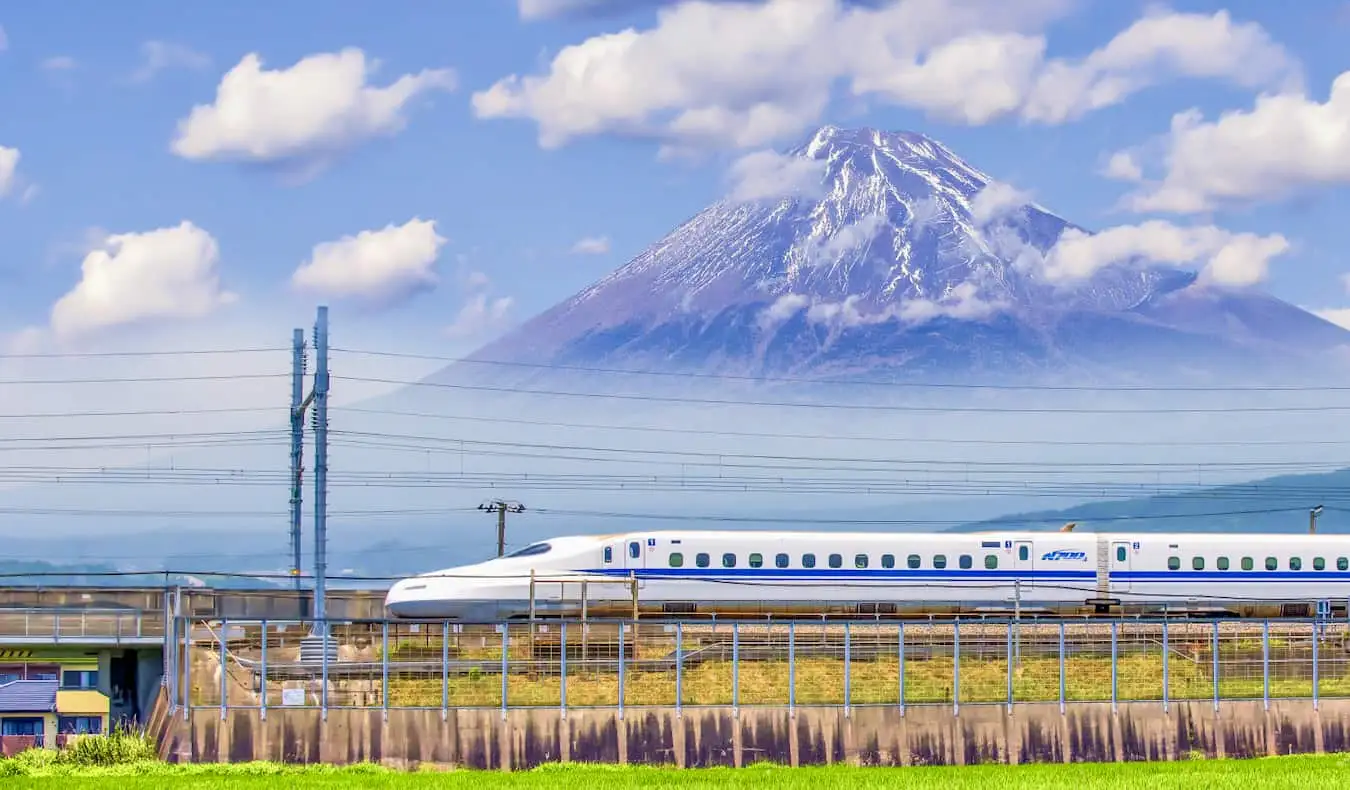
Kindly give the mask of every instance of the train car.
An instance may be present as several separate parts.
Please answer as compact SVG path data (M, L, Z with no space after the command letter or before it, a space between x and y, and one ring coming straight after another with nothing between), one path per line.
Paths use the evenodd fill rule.
M632 613L732 617L851 615L904 616L1017 614L1031 616L1150 614L1252 616L1310 616L1319 610L1344 615L1350 594L1350 536L1306 534L1082 533L1069 532L905 533L896 534L741 531L654 531L592 536L566 536L535 543L506 556L471 565L435 571L399 581L389 591L385 604L391 616L483 622L525 617L628 616Z

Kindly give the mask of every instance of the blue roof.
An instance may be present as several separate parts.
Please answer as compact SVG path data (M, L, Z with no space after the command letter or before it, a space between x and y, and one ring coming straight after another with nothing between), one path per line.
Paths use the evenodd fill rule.
M55 711L58 680L17 680L0 686L0 713L29 713L36 712L47 713Z

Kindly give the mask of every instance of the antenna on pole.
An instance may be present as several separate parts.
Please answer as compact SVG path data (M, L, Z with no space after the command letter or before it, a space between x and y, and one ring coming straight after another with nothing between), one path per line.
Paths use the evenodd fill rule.
M1309 510L1310 523L1309 524L1309 534L1316 534L1316 525L1318 517L1320 516L1324 509L1322 505L1319 505Z
M479 505L477 509L485 512L497 514L497 556L501 558L504 554L505 543L506 513L520 513L525 511L525 506L519 502L500 500L493 500Z

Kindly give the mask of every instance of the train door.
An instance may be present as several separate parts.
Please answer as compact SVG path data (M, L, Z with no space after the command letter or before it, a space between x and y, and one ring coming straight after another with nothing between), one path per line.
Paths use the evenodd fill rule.
M1015 571L1021 572L1015 578L1019 583L1020 588L1024 591L1033 586L1034 576L1034 553L1032 541L1013 541L1013 559L1012 566Z
M1131 544L1126 541L1113 541L1111 545L1110 580L1110 588L1115 591L1122 592L1129 591L1130 587L1129 575L1122 573L1131 570Z

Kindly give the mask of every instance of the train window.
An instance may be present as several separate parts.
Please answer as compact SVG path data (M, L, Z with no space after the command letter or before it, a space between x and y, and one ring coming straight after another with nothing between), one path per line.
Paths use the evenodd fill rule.
M855 568L864 569L868 567L869 559L867 554L859 554L855 556Z
M830 568L842 568L842 555L838 554L830 554L828 558L828 563Z
M1196 556L1198 557L1193 557L1192 564L1193 570L1204 570L1205 566L1204 558Z
M603 560L605 563L609 563L613 562L613 551L612 547L606 546L603 551Z
M722 566L726 568L732 568L736 566L736 555L733 553L724 553L722 556Z
M811 553L807 553L802 556L802 566L805 568L814 568L816 564L816 560L815 555Z
M1296 571L1301 570L1302 565L1301 558L1295 557L1291 557L1289 560L1289 569L1292 571Z
M1167 566L1169 570L1175 571L1180 569L1180 561L1179 557L1172 556L1167 559Z
M683 558L682 553L676 552L669 555L669 565L673 568L678 568L683 566Z
M1321 571L1325 570L1326 564L1324 557L1315 557L1313 561L1313 569L1316 571Z
M788 554L780 553L775 556L775 564L777 568L787 568L790 562Z
M1273 557L1267 557L1265 560L1265 569L1269 571L1277 570L1278 566L1278 562L1277 558Z
M1221 571L1227 571L1230 567L1230 560L1226 557L1222 556L1217 558L1216 563L1217 569Z
M1127 552L1125 546L1118 546L1116 552L1116 560L1119 562L1125 562L1127 558Z
M707 568L710 564L710 557L708 553L698 553L696 556L696 566L702 568Z
M986 569L997 569L998 565L998 556L993 554L989 554L985 556L984 563Z
M1242 570L1247 571L1253 570L1254 564L1253 558L1249 557L1243 557L1241 561L1241 566Z
M762 554L756 553L749 554L748 563L751 568L758 568L763 566L763 558Z
M918 569L921 565L921 559L919 555L915 554L912 554L907 557L907 566L911 569Z
M970 555L959 555L959 567L962 569L969 569L972 567L973 561Z
M881 564L883 568L890 569L895 567L895 559L894 555L888 554L883 554L881 558Z
M1018 556L1019 561L1027 561L1029 558L1029 547L1024 545L1019 547Z
M1342 571L1350 570L1350 558L1344 557L1338 557L1336 564L1337 570Z
M629 542L629 556L634 559L640 558L640 542Z
M551 550L551 546L548 542L531 544L505 556L508 558L534 556L546 553Z
M934 556L933 563L934 568L939 569L945 568L947 564L947 560L945 555L939 554Z

